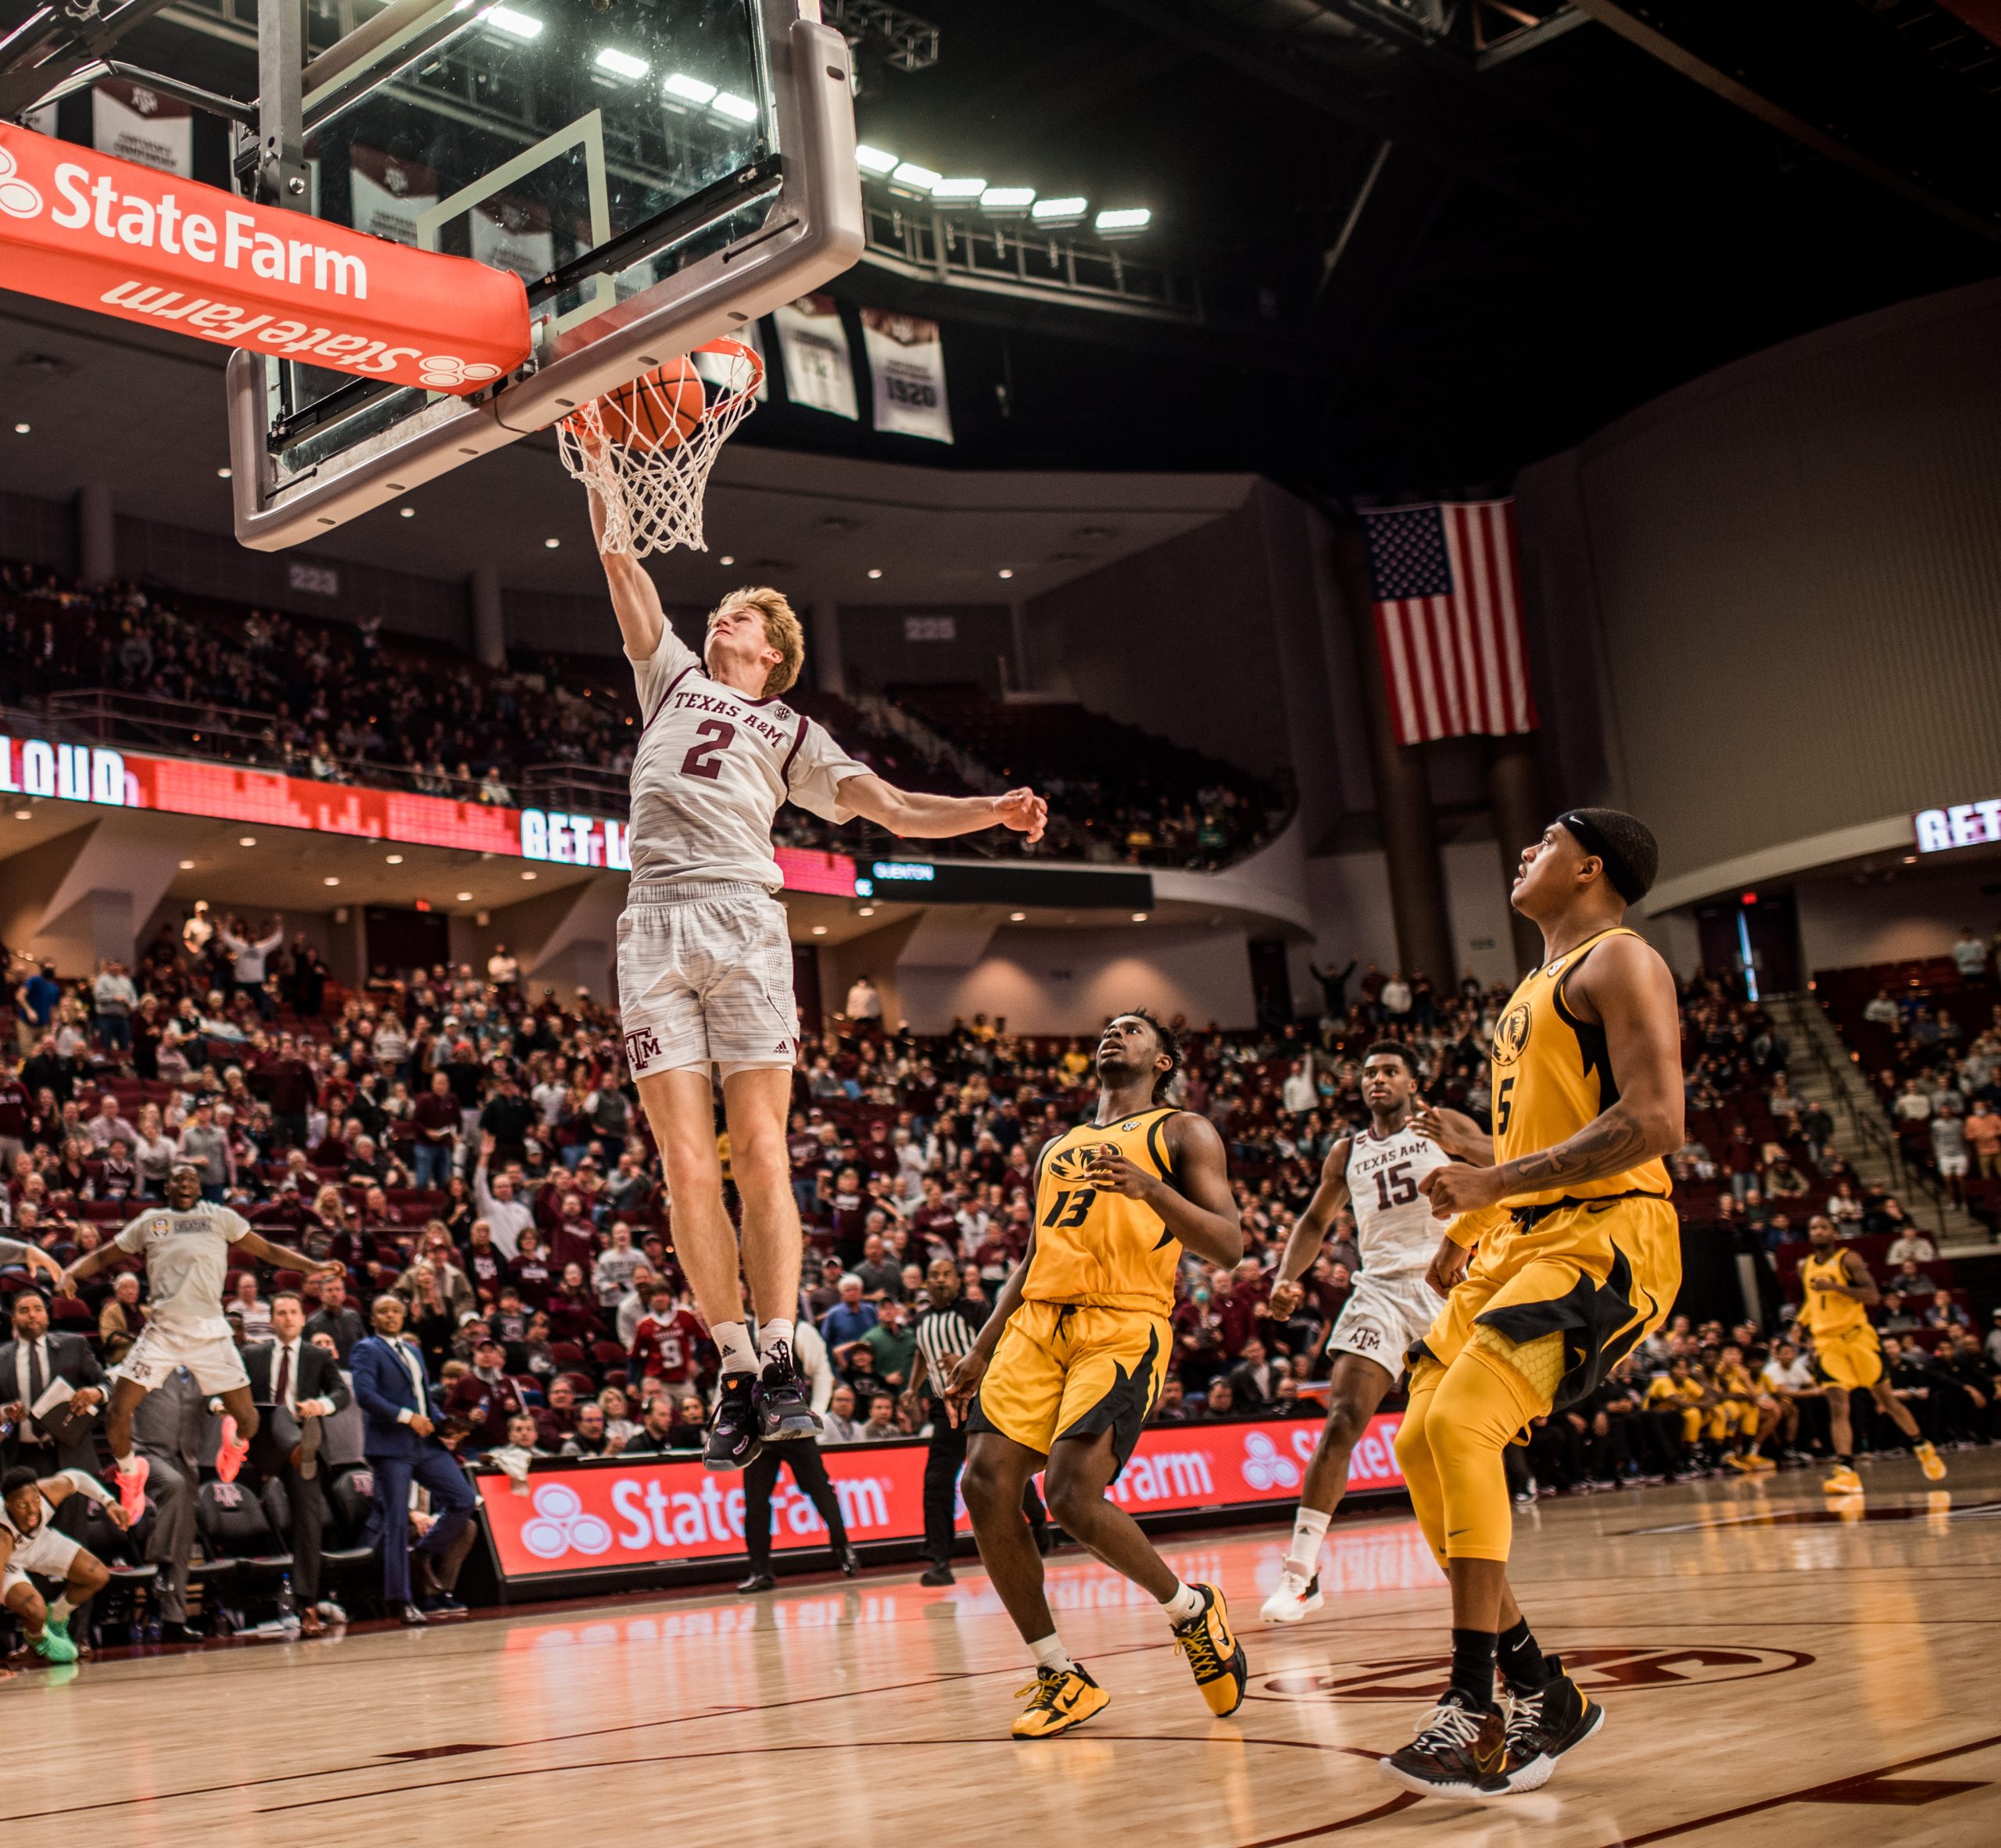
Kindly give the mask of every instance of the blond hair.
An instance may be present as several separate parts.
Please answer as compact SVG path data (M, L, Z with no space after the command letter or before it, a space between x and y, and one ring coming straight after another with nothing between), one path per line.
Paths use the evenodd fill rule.
M757 609L763 615L767 644L779 651L781 659L769 670L761 697L768 699L782 693L795 685L803 667L804 639L802 625L788 598L781 592L768 586L750 586L731 592L711 611L706 629L711 631L718 618L728 608L747 607Z

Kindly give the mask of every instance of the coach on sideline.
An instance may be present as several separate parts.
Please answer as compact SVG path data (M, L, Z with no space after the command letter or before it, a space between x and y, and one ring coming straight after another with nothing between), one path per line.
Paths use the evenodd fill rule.
M423 1624L428 1619L411 1597L409 1528L410 1492L413 1480L428 1491L439 1518L419 1544L428 1552L445 1555L463 1534L475 1506L475 1493L458 1461L435 1435L435 1421L442 1415L431 1389L421 1348L403 1333L406 1309L400 1298L383 1294L371 1305L374 1333L356 1344L350 1357L354 1394L365 1414L364 1452L373 1474L381 1532L385 1600L392 1614L406 1624Z

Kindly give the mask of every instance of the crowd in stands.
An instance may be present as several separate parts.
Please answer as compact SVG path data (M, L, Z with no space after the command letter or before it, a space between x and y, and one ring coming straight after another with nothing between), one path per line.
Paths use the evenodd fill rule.
M191 750L326 782L381 784L504 807L522 806L536 786L582 778L595 803L624 812L624 782L639 732L635 689L617 658L513 650L505 669L492 672L464 655L386 636L380 624L319 621L121 583L88 589L34 566L0 562L0 707L95 689L163 703L150 712L192 736ZM1222 865L1269 837L1288 813L1285 799L1242 771L1071 706L1013 708L970 689L934 689L936 730L984 758L1002 781L1033 779L1052 799L1050 833L1032 851L1009 837L967 836L953 851L1195 867ZM931 755L838 697L801 686L791 697L858 759L900 786L953 795L972 793L943 755ZM839 829L800 809L782 811L776 838L786 846L854 850L861 824Z
M227 1313L245 1342L266 1333L274 1291L306 1289L308 1334L347 1358L374 1298L400 1298L464 1461L695 1449L717 1361L674 1257L671 1209L623 1062L616 1015L586 996L535 990L503 951L484 969L439 968L348 994L278 925L199 912L149 947L139 969L65 982L31 966L13 989L18 1058L0 1060L0 1210L12 1231L65 1262L111 1236L182 1162L272 1241L342 1270L329 1284L246 1266L231 1279ZM1521 1467L1548 1491L1792 1461L1825 1440L1809 1353L1785 1302L1810 1214L1828 1213L1888 1291L1878 1313L1895 1384L1941 1442L1992 1438L2001 1326L1982 1339L1947 1266L1892 1198L1862 1186L1837 1149L1832 1123L1792 1093L1784 1036L1735 988L1699 976L1683 995L1689 1136L1671 1162L1688 1234L1761 1256L1770 1296L1753 1321L1676 1320L1633 1356L1592 1401L1540 1427ZM935 1038L839 1015L805 1043L796 1075L789 1154L810 1248L800 1313L821 1331L834 1378L827 1441L922 1435L935 1406L911 1391L914 1316L945 1264L975 1309L992 1302L1029 1237L1032 1151L1094 1107L1091 1046L976 1017ZM1184 1262L1162 1421L1319 1416L1325 1334L1347 1298L1360 1256L1344 1210L1291 1318L1269 1311L1273 1270L1333 1141L1367 1120L1358 1080L1362 1048L1385 1036L1412 1046L1433 1099L1487 1118L1489 1040L1505 993L1352 965L1321 972L1321 1012L1258 1033L1190 1030L1179 1101L1215 1122L1227 1145L1247 1248L1233 1270ZM143 1281L128 1261L52 1312L112 1362L145 1324ZM1901 1441L1865 1413L1857 1427L1865 1449ZM36 1294L18 1269L0 1273L0 1291Z

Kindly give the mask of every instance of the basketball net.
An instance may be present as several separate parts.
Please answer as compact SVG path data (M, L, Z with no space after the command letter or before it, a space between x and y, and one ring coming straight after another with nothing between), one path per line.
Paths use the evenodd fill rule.
M603 551L641 557L677 547L705 550L702 516L705 486L721 447L754 406L764 372L755 350L732 339L716 338L694 349L688 356L703 380L706 403L693 429L682 440L644 447L613 441L607 435L600 401L592 401L564 418L557 426L559 453L566 471L597 495L604 509ZM648 414L657 428L671 431L679 426L678 401L648 375L625 389L642 400L632 408ZM617 427L629 431L639 420L625 415Z

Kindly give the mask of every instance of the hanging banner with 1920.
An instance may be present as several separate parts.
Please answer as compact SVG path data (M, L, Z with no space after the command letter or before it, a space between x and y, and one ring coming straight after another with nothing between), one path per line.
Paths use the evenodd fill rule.
M877 429L947 443L953 442L940 328L932 320L872 308L861 310L865 353L873 381L874 422Z

